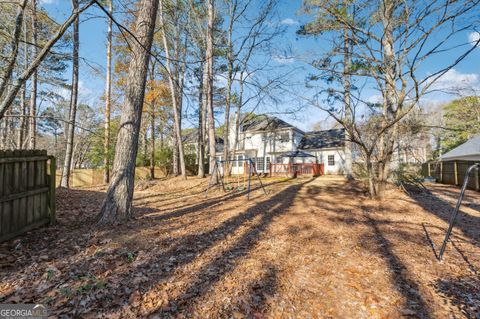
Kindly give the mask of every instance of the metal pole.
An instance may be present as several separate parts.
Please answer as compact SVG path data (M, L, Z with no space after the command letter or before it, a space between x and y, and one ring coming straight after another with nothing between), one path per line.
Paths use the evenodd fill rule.
M254 171L258 179L263 190L265 195L267 194L262 182L260 177L257 171L255 165L254 167L253 165Z
M464 195L468 182L470 172L475 168L476 168L480 167L480 163L476 163L468 168L465 174L464 181L463 185L462 186L460 195L453 213L450 218L449 222L449 226L439 254L439 261L441 261L442 260L445 249L453 228L455 220L458 214Z
M211 174L207 188L205 192L205 197L209 196L208 195L208 190L210 189L212 182L213 177L216 173L217 166L217 162L215 162L215 164L213 168L213 170Z
M250 199L250 194L251 178L251 173L252 161L253 160L249 159L249 165L248 180L247 197L247 199Z
M219 170L217 165L217 173L218 173L217 177L219 178L223 191L226 192L225 186L224 184L224 180L223 180L225 175L224 174L225 169L224 165L222 165L222 173L220 173L220 168ZM224 163L220 161L219 163L222 164L224 164Z

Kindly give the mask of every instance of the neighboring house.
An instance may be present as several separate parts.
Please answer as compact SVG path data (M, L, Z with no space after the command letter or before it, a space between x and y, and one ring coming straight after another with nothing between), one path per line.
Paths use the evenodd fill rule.
M184 145L185 154L194 154L198 157L198 130L196 129L190 129L185 133L183 134L182 138ZM224 142L222 137L216 136L216 152L219 153L223 152L223 148ZM205 142L205 151L207 155L208 153L208 138Z
M466 142L453 149L445 154L441 155L441 161L452 161L456 160L473 161L480 161L480 135L472 138Z
M232 174L243 173L244 165L243 167L244 159L249 158L253 160L258 172L269 172L269 163L288 163L291 159L282 157L282 155L295 150L301 150L315 156L310 158L298 158L294 159L294 163L304 163L315 162L324 164L324 170L326 174L344 174L347 170L347 165L351 165L345 158L345 131L342 129L337 129L309 132L305 132L278 118L266 115L250 115L241 122L239 136L239 141L235 153L235 161L232 165ZM233 152L234 145L234 127L230 131L229 141L230 145L229 149ZM216 156L218 160L223 160L223 152L217 151Z

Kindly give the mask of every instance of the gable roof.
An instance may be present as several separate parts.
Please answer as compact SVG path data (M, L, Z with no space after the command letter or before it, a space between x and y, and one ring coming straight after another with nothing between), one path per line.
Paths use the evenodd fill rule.
M306 133L298 145L298 149L305 149L303 150L312 149L330 148L337 147L343 147L345 144L345 129L332 129L330 130L315 131Z
M188 131L184 134L183 133L182 139L184 144L192 144L196 145L198 142L198 130L197 128L193 128ZM216 136L216 153L220 153L223 152L224 146L224 140L221 136Z
M292 125L278 118L273 116L269 116L264 114L258 115L244 114L241 124L241 132L250 131L270 131L279 129L292 128L297 130L299 129Z
M472 138L466 142L446 153L441 156L441 161L458 160L471 160L476 161L480 160L480 135Z

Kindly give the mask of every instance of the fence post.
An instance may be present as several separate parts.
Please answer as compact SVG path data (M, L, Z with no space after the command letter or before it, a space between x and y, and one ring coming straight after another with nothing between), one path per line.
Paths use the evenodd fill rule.
M458 168L457 161L454 161L454 181L455 185L458 185Z
M439 178L440 176L439 180L440 178L440 183L443 183L443 163L444 162L440 161L440 174Z
M475 171L475 190L480 191L480 179L479 172L480 168L476 167L478 168Z
M56 183L56 160L54 156L51 156L50 159L50 195L49 199L50 209L50 222L51 224L55 223L56 219L56 205L55 201Z
M431 176L431 163L429 162L427 163L428 167L427 165L428 169L428 176Z

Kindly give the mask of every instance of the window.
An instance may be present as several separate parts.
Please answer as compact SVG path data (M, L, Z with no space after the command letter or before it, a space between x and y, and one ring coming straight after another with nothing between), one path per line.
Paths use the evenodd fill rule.
M330 166L334 166L335 164L335 160L334 155L328 155L328 165Z
M243 167L243 155L237 155L237 161L235 163L235 167Z
M279 134L279 138L280 142L289 142L290 140L290 136L289 132L284 132L286 133L281 133Z
M269 169L270 167L270 157L266 157L266 169Z
M255 160L256 167L257 171L263 171L264 169L264 158L262 157L257 157Z

